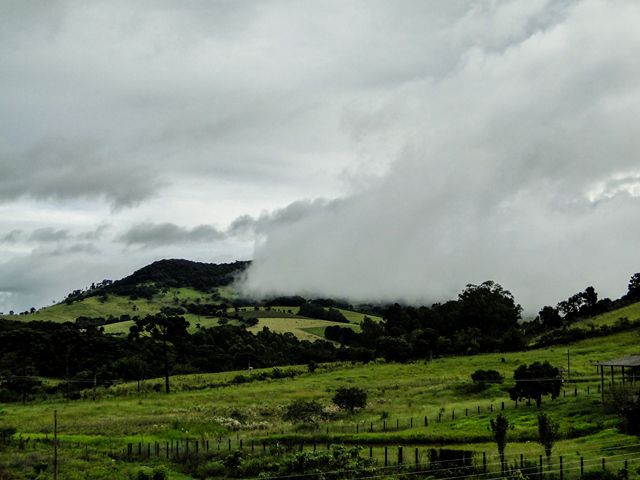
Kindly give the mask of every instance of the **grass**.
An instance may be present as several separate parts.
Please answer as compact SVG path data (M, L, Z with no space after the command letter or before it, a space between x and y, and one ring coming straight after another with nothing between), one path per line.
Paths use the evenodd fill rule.
M603 411L596 388L600 382L594 362L640 352L638 329L621 333L581 341L565 346L519 352L453 357L403 364L376 362L369 364L332 363L320 365L315 373L309 373L305 366L285 367L297 374L292 378L259 380L238 384L233 381L237 375L256 376L261 370L178 376L172 377L173 395L159 394L163 379L146 380L139 395L136 383L123 383L107 389L97 388L97 400L64 401L58 398L26 404L0 404L0 428L14 426L24 438L43 438L51 435L53 410L58 410L60 434L66 446L64 464L81 472L95 471L93 478L130 478L145 462L109 462L103 452L118 450L128 443L177 440L187 438L232 437L235 446L239 438L298 443L347 443L371 446L374 460L380 463L385 446L405 445L405 458L413 460L414 448L418 448L419 458L424 458L429 448L442 446L496 454L487 425L505 401L505 413L514 427L509 433L507 457L512 463L521 453L534 461L543 451L536 441L538 408L515 404L507 398L513 372L520 364L546 360L559 367L566 367L568 348L571 353L571 383L566 385L567 395L553 401L546 397L541 408L560 424L561 439L554 450L554 455L564 455L567 466L583 455L589 465L596 465L601 456L616 454L617 462L633 457L633 451L620 448L639 444L638 439L617 432L617 417ZM289 331L304 339L314 340L320 337L327 326L346 324L294 317L298 312L292 310L291 316L263 318L250 331L259 331L265 326L276 332ZM287 405L297 399L316 400L326 406L332 417L316 427L285 422L282 415ZM360 386L368 391L368 407L352 415L336 411L332 406L331 398L339 386ZM470 374L477 369L495 369L505 376L505 382L480 390L470 382ZM36 447L34 452L0 451L0 473L3 466L46 459ZM636 304L591 320L600 324L625 316L632 320L640 305ZM218 323L218 319L191 316L192 328ZM125 321L107 326L108 331L126 333L129 325ZM194 296L197 292L179 291L168 296ZM187 478L175 470L170 473L170 478ZM579 388L579 396L573 397L573 388ZM632 474L639 460L634 459ZM349 320L357 319L355 311ZM256 309L241 309L249 313Z
M255 333L261 331L264 327L268 327L271 331L279 333L291 332L299 339L313 341L323 338L324 329L329 326L344 326L347 324L322 320L303 318L284 318L260 318L258 324L249 328L248 330Z
M0 426L15 426L24 437L52 435L52 412L58 409L61 438L98 448L120 448L128 442L223 437L265 439L269 441L343 442L371 445L379 453L382 445L416 446L424 452L431 446L447 446L492 452L494 448L487 427L489 419L496 414L502 401L506 402L506 414L515 428L509 433L512 443L507 452L511 456L523 452L536 458L542 450L535 442L537 408L520 405L517 410L508 399L507 391L513 371L519 364L545 359L558 366L566 363L566 347L511 353L442 358L431 361L405 364L381 363L351 365L344 363L322 364L313 375L303 367L289 367L298 373L294 378L235 384L229 382L238 374L255 375L259 370L172 377L174 394L168 396L154 391L153 385L161 385L162 379L146 380L142 395L137 396L133 382L108 389L99 388L97 400L64 401L57 399L29 404L5 404L0 406ZM544 400L542 409L560 422L562 441L557 450L574 456L583 451L592 456L603 455L609 445L638 444L637 439L616 432L617 418L602 411L595 388L599 380L591 362L638 352L638 331L633 331L571 344L572 383L567 398ZM337 412L317 429L282 421L282 412L291 401L298 399L315 399L330 408L331 398L339 386L357 385L366 389L369 396L367 408L353 415ZM478 368L499 370L507 379L503 385L493 385L481 392L470 383L470 374ZM574 384L581 390L576 399L571 395ZM583 393L588 384L592 388L590 396ZM423 422L425 414L429 419L429 426L425 428ZM288 318L283 321L312 322ZM438 413L443 413L442 422L437 421ZM272 322L279 320L270 318L263 321ZM388 431L382 431L383 420ZM373 422L374 432L368 431Z

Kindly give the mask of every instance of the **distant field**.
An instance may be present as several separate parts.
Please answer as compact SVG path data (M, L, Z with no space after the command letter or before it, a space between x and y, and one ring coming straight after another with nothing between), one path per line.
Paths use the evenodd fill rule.
M258 324L248 329L250 331L256 333L266 326L272 331L277 333L292 332L298 339L313 341L323 338L324 329L329 326L335 325L344 327L348 325L343 323L312 319L290 318L264 318L259 320Z
M640 302L638 302L614 311L605 313L597 316L593 318L584 320L576 323L571 327L578 327L588 329L592 326L601 326L605 325L610 326L614 324L622 318L627 318L629 321L640 320Z
M26 321L41 320L48 320L58 322L73 321L80 316L105 318L109 316L120 317L121 315L140 316L156 313L163 307L174 306L181 300L186 300L196 302L199 298L201 303L210 303L215 304L220 303L211 299L211 294L188 288L178 288L156 295L150 300L143 299L131 300L127 297L114 295L109 295L106 301L102 302L99 297L90 297L68 305L64 302L40 309L36 313L27 315L2 315L6 319ZM228 289L220 289L219 294L223 297L229 295Z

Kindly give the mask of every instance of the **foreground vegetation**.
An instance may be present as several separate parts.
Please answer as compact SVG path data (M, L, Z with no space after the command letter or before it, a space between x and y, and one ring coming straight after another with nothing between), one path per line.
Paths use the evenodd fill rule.
M51 438L53 411L59 411L59 429L63 455L61 470L72 479L74 471L95 471L90 478L131 478L143 464L167 464L172 478L188 478L179 475L198 475L198 468L180 461L166 463L166 459L121 458L128 443L164 442L188 439L211 440L211 468L218 476L246 474L251 470L240 466L250 461L249 442L295 445L293 456L302 442L310 452L314 443L372 446L375 460L381 465L384 445L392 449L395 463L397 445L403 445L413 458L414 446L424 458L430 447L447 447L496 454L487 425L505 402L505 411L514 428L509 434L506 458L518 460L520 452L535 459L541 454L541 447L535 445L537 408L521 404L517 410L507 394L511 381L480 388L471 382L470 376L476 369L495 369L508 379L518 365L540 359L562 366L566 361L566 348L557 348L524 352L441 358L430 362L355 364L322 364L312 374L306 365L283 370L283 378L261 377L263 370L173 377L174 394L168 396L156 390L162 379L145 381L139 394L135 383L126 383L108 388L97 388L95 399L89 390L86 399L77 401L57 400L27 404L5 404L0 409L0 428L16 426L16 438ZM637 439L618 432L619 418L614 414L603 411L597 391L598 380L591 362L637 352L638 331L579 342L571 346L571 383L564 384L569 396L543 402L541 410L548 413L560 423L560 440L556 449L556 455L595 458L621 452L610 448L627 445L631 453L636 452ZM41 463L50 464L52 449L42 444L34 452L13 447L0 454L4 467L19 463L32 471ZM285 421L282 414L290 403L301 399L318 401L325 407L327 418L309 423ZM353 414L335 409L330 400L340 386L359 386L368 392L367 406ZM239 447L239 440L244 439L244 459L234 467L225 466L219 459L228 459L227 438L232 438L232 455ZM364 447L359 456L367 458L370 450ZM219 438L223 439L221 453L216 449ZM424 428L425 415L430 423ZM368 431L372 422L374 431Z

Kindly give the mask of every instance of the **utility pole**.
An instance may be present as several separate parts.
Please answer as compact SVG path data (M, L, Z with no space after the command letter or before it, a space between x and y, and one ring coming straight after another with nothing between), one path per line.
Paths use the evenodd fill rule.
M57 427L57 410L54 410L54 480L58 480L58 448Z

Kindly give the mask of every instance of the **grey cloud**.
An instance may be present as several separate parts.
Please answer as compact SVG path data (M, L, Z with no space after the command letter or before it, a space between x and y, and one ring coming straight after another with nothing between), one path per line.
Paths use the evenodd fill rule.
M98 240L102 238L104 234L111 226L107 224L102 224L95 228L95 230L88 231L77 234L75 238L82 240Z
M24 235L24 231L19 229L14 229L7 233L1 237L0 238L0 243L10 243L8 244L16 243L22 239Z
M502 49L471 46L446 78L419 78L374 103L353 104L342 125L372 151L386 139L397 144L397 158L379 184L342 202L332 209L322 209L295 223L269 231L266 239L257 245L255 258L244 286L248 294L303 293L340 296L364 300L379 299L427 302L451 298L468 283L492 279L506 285L530 312L594 283L603 295L618 296L624 293L629 276L640 269L640 255L636 246L640 225L629 221L640 214L640 193L637 189L639 138L637 125L640 103L630 100L640 97L640 65L629 61L640 46L640 34L635 26L640 19L640 5L625 1L613 10L607 2L589 1L570 5L563 14L542 28L529 29ZM526 3L501 2L474 14L492 24L508 7L512 25L528 25L532 13ZM598 203L598 186L608 201Z
M244 215L237 218L231 223L227 231L228 235L252 238L256 236L263 235L276 228L282 227L293 224L305 218L311 214L328 208L340 202L337 200L316 199L307 201L303 200L294 202L284 208L278 209L272 212L265 212L257 217L253 217L249 215Z
M29 241L34 242L58 242L66 240L70 237L69 231L64 229L56 229L49 227L45 227L34 230L29 236Z
M117 240L130 246L134 245L152 247L189 243L203 243L222 239L226 236L214 227L206 225L197 226L190 229L186 228L170 223L163 223L159 224L149 223L144 223L135 225L122 234L118 236Z

